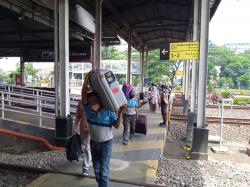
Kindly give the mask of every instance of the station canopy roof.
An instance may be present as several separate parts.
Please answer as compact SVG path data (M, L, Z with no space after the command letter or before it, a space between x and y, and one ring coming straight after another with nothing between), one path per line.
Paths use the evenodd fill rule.
M193 7L193 0L104 0L102 8L103 12L103 28L104 32L114 35L119 35L127 41L130 30L132 32L133 47L139 49L144 43L148 49L152 49L159 48L160 44L164 42L175 42L184 41L187 39L188 27L192 27ZM212 18L221 0L210 0L210 17ZM91 0L84 0L84 6L93 12L95 5L95 1Z
M103 0L103 45L111 45L120 43L119 36L126 40L128 39L128 35L132 30L132 46L140 50L142 45L146 45L148 49L152 49L159 48L160 44L164 42L171 42L186 41L188 30L192 23L192 0ZM20 49L28 47L31 48L53 48L53 1L47 0L0 0L0 56L20 56ZM94 34L84 28L75 21L74 14L74 10L75 6L79 5L86 9L90 14L95 15L95 0L69 0L70 4L70 45L84 45L89 44L94 37ZM210 0L210 15L213 16L221 0Z

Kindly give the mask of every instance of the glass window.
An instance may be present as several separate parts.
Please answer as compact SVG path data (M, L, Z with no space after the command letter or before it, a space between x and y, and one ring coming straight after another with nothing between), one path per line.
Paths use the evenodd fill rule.
M82 64L74 64L73 69L74 72L82 72Z
M82 73L74 73L74 79L82 80Z

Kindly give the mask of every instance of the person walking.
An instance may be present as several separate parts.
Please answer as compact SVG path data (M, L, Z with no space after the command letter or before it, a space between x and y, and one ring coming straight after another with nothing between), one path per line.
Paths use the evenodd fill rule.
M83 99L79 101L78 104L76 112L76 116L75 123L73 130L73 134L76 134L80 126L80 134L81 142L83 153L83 157L82 174L84 176L88 176L88 171L91 163L92 157L91 159L90 142L90 135L87 122L86 114L84 110L84 104Z
M98 183L98 187L109 187L109 168L112 151L112 142L113 136L112 131L112 127L118 128L122 122L122 116L124 107L121 107L117 113L104 108L103 107L98 93L94 92L87 93L89 81L90 71L85 78L85 82L82 95L87 98L87 103L83 106L86 113L86 118L85 122L89 129L91 139L90 142L90 146L91 152L94 171L97 183Z
M80 126L80 134L81 142L83 153L83 162L82 175L84 176L88 176L88 170L90 166L92 160L90 148L90 136L87 119L85 109L84 111L84 107L87 103L87 100L85 92L88 92L88 82L84 82L83 87L82 85L81 97L82 97L77 106L75 124L73 130L73 134L76 134Z
M158 125L160 126L166 126L167 120L167 111L169 94L168 89L165 85L161 85L160 100L161 115L162 115L163 122Z
M151 91L149 93L149 103L151 112L156 112L158 102L159 98L159 93L156 86L154 85L152 85L150 89Z
M127 105L125 106L123 118L123 124L124 128L123 133L123 143L124 145L128 145L129 138L132 139L133 135L134 137L135 131L136 119L139 105L138 102L138 101L135 97L135 93L133 88L129 93L128 96L127 101Z

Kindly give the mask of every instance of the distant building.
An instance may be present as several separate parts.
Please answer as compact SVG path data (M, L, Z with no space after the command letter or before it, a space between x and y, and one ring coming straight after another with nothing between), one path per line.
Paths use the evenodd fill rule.
M236 52L237 53L242 53L246 51L246 50L250 50L250 43L228 43L224 45L226 47Z

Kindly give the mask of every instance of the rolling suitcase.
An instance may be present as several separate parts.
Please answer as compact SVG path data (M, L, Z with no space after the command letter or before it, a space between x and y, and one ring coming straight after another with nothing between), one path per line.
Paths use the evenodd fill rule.
M107 70L99 69L97 71L90 75L90 85L93 91L96 91L99 95L104 108L108 109L112 111L117 111L119 108L127 103L127 101L123 93L115 76L112 72L112 71Z
M146 135L147 133L147 117L144 115L138 115L137 119L136 120L135 133L143 134Z

